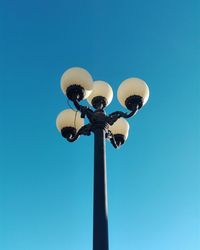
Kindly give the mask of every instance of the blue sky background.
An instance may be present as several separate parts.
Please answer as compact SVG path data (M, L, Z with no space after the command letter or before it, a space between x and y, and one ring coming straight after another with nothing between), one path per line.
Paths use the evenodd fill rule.
M200 97L199 86L200 76L199 69L200 47L200 8L198 0L173 0L161 1L157 0L91 1L48 1L2 0L0 10L0 149L0 250L85 250L92 249L92 203L93 181L93 136L80 138L77 142L70 144L64 141L56 130L55 121L57 114L67 107L67 102L60 89L60 78L65 69L74 66L80 66L86 68L96 80L105 80L111 84L115 94L121 81L132 76L140 77L148 83L151 93L149 103L130 121L131 131L127 142L119 151L107 144L107 155L110 250L200 250L200 198L199 174L200 158L200 126L199 103ZM108 109L108 113L121 108L115 95L113 102Z

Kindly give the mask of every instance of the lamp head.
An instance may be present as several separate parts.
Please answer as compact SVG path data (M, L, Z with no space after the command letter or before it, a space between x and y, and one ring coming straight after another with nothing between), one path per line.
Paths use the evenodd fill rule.
M93 89L92 92L87 99L88 103L94 107L96 109L102 109L109 105L112 100L113 96L113 92L111 87L107 82L98 80L100 81L94 81Z
M56 124L57 128L62 135L63 137L68 138L73 137L76 133L84 124L84 119L81 118L81 115L79 111L75 112L75 111L71 109L67 109L59 113L58 117L57 115Z
M119 85L117 96L118 94L118 99L122 106L123 106L130 110L134 110L135 108L139 109L144 105L145 105L149 97L149 89L146 83L142 80L138 78L129 78L121 83L120 87Z
M61 88L65 96L66 95L70 100L74 101L75 100L80 101L88 97L92 91L93 87L93 80L89 72L82 68L78 67L73 67L64 72L64 73L61 78Z
M119 118L113 125L109 126L109 129L111 132L118 147L123 144L127 140L129 131L129 123L123 118Z

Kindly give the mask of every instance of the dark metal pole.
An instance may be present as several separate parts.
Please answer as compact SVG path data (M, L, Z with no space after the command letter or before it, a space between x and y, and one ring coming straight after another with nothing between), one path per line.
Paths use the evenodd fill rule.
M93 250L108 250L109 248L108 237L108 222L107 199L107 183L106 172L105 149L105 132L103 128L96 128L94 131L95 143L94 141L95 146L94 155L94 196L93 219Z

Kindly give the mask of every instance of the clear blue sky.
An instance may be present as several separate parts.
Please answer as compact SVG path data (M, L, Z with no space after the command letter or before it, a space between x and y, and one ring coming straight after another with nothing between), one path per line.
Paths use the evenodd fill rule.
M199 86L200 82L199 64L200 52L200 6L198 0L140 0L108 1L104 0L66 1L48 1L2 0L0 10L0 160L0 250L92 250L92 202L93 180L93 137L84 137L72 144L65 142L57 131L55 125L55 120L58 113L67 107L66 100L60 89L60 78L65 69L74 66L84 67L98 80L105 80L112 86L115 94L121 81L132 76L140 77L148 83L151 93L149 103L130 121L131 131L127 142L119 151L107 144L107 155L110 250L200 250L200 188L199 184L200 144ZM121 108L115 96L107 111L111 112Z

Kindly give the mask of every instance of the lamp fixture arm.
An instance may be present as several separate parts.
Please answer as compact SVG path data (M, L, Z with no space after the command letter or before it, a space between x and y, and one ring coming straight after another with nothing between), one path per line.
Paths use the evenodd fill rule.
M87 125L82 126L74 136L70 134L70 135L65 138L70 142L73 142L77 140L81 135L84 135L89 136L91 133L91 129L92 125L91 124L87 124Z
M90 120L93 114L93 112L89 107L80 105L78 101L76 100L73 101L75 107L76 107L77 110L81 112L81 118L85 118L86 115L89 120Z
M122 117L123 118L129 118L136 114L138 110L138 106L136 106L130 113L126 113L121 111L117 111L112 113L108 116L108 123L111 125L113 125L118 119Z

